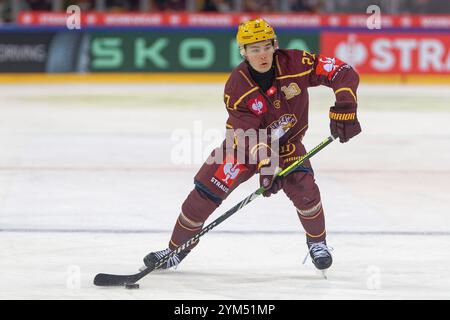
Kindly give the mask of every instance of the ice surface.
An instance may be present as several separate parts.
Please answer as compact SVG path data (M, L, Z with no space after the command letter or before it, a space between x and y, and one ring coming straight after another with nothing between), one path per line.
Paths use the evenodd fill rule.
M364 132L347 144L333 143L312 159L325 210L329 243L334 249L334 263L327 280L320 279L310 261L305 267L301 263L306 252L304 235L293 206L284 194L256 200L204 237L196 250L175 271L153 273L143 279L139 290L93 287L92 281L96 272L134 273L146 252L165 248L181 204L192 187L192 179L202 162L202 155L207 155L224 129L226 114L222 101L222 85L156 85L152 84L88 85L0 85L0 289L0 299L220 299L385 299L450 299L450 280L447 271L450 267L450 91L444 86L361 86L359 92L359 116ZM327 88L312 88L311 93L310 128L304 141L307 148L313 147L329 134L327 112L333 101L333 92ZM257 188L257 179L253 178L234 192L211 218L217 217ZM181 163L172 156L179 132L187 134L194 151Z

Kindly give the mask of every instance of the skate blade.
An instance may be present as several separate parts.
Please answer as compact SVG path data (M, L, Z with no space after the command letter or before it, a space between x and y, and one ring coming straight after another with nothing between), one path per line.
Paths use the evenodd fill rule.
M316 270L317 275L318 275L322 278L326 280L328 279L328 274L327 269L323 269L325 270Z

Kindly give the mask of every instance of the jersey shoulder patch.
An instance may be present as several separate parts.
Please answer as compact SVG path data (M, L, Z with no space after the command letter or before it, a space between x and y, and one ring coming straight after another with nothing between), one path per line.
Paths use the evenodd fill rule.
M326 76L328 80L332 80L333 77L338 69L347 64L344 63L344 62L337 58L333 57L328 57L323 55L319 55L317 58L316 74L319 75Z

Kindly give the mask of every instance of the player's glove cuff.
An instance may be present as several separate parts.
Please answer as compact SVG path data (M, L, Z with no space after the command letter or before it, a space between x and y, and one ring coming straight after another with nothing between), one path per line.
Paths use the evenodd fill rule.
M355 136L361 132L361 127L357 118L357 107L356 103L340 103L336 102L335 106L331 107L329 112L330 122L330 130L332 135L337 138L338 136L341 143L347 142L351 138Z
M281 178L277 178L278 173L282 170L278 165L272 168L270 159L263 159L258 166L258 172L260 172L260 187L263 187L265 190L263 194L264 197L268 197L273 194L276 194L282 187L282 182Z

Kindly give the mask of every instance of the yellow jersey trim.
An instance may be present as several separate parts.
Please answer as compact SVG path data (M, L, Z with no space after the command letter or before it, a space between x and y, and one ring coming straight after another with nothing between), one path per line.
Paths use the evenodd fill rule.
M254 87L253 83L249 80L249 79L244 73L242 70L239 70L239 72L246 80L250 86L250 87Z
M257 90L259 90L259 87L256 87L252 88L252 89L248 91L244 94L234 103L233 108L229 108L227 105L227 108L234 110L236 110L239 103L241 103L242 100L248 95Z
M354 93L351 88L346 87L342 88L341 88L337 90L334 92L336 96L339 92L346 91L350 92L350 93L353 97L355 100L356 102L357 100L356 95Z
M276 63L278 70L279 74L282 75L282 71L279 63L278 56L275 56Z
M307 75L313 71L313 69L309 69L311 70L308 70L304 72L297 74L291 75L287 75L275 78L277 79L275 80L280 80L290 78L301 77Z

